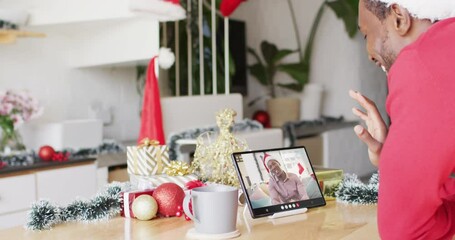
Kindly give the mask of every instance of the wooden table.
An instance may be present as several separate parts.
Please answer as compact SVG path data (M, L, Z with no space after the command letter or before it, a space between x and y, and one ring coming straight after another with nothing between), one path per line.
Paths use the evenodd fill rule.
M307 213L273 220L266 218L252 219L248 212L246 218L249 225L245 225L245 219L243 215L243 207L239 207L238 225L241 235L237 239L268 239L272 240L283 239L379 239L376 218L376 205L363 206L359 205L348 205L329 201L326 207L311 209ZM68 223L57 225L51 230L40 231L30 231L20 227L11 228L0 231L0 235L2 239L95 239L185 239L186 232L193 227L192 222L186 221L183 217L163 218L146 221L117 217L110 220L93 223ZM248 226L252 231L248 232Z

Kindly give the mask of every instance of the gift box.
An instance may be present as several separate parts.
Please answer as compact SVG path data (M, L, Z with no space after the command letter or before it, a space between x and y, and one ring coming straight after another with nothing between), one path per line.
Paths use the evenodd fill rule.
M333 169L329 168L315 167L314 170L325 199L328 200L334 200L335 198L335 192L337 191L338 187L341 182L343 178L343 170L341 169Z
M129 174L148 176L165 173L166 169L170 164L168 147L165 145L158 145L158 141L148 141L138 146L127 146L127 170Z
M143 195L148 195L152 196L153 192L153 189L149 189L147 190L137 190L125 192L121 192L121 196L123 204L121 210L121 216L125 217L126 218L135 218L135 217L132 210L132 205L135 199L140 196Z
M190 174L182 176L169 176L165 174L159 175L147 176L143 176L139 175L129 174L130 178L130 182L133 187L142 188L146 187L151 188L155 188L164 183L166 183L171 182L176 184L185 189L185 184L191 181L196 180L198 179L196 175L192 174Z

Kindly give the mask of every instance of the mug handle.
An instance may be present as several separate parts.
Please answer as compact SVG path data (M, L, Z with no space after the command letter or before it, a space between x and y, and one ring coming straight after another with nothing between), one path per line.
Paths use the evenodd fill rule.
M192 199L196 198L196 196L192 196L190 191L190 193L187 195L186 195L183 201L183 209L186 215L192 220L198 223L199 223L199 221L191 212L189 208L189 204L192 197L194 198ZM193 213L194 211L194 206L196 206L193 203ZM194 203L194 201L192 202Z

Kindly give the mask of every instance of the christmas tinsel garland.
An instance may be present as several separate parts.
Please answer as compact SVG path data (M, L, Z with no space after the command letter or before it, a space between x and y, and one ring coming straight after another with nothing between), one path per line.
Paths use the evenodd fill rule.
M373 173L367 185L361 182L356 175L349 174L345 174L344 178L338 187L338 189L335 194L337 201L345 203L358 204L376 204L378 200L379 177L379 173Z
M113 141L109 140L103 140L103 143L99 146L95 148L84 148L76 150L69 148L63 149L62 153L69 153L69 158L74 159L81 159L103 154L113 153L126 152L123 146ZM0 153L0 161L4 162L9 166L26 166L41 161L38 156L36 152L32 150L27 150L29 151L24 151L16 154L2 155Z
M209 126L211 127L198 128L192 129L185 131L177 133L171 133L170 136L168 145L169 149L169 159L176 160L180 154L178 150L178 146L177 141L181 139L195 139L201 134L205 132L211 131L218 132L218 126ZM244 119L234 124L231 131L234 133L239 132L254 131L263 129L263 126L257 121L249 119Z
M130 189L130 185L128 181L126 183L112 183L107 185L105 190L99 193L91 199L87 200L77 200L64 207L54 204L47 200L40 200L32 204L31 210L28 214L28 219L25 227L32 230L46 230L57 224L70 221L75 221L90 222L112 218L120 213L122 204L122 200L119 193Z

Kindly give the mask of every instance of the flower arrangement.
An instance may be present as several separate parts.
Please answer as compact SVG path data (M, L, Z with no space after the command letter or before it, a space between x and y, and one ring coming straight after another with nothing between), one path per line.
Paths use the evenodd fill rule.
M2 137L0 143L0 151L4 151L7 146L14 149L20 150L24 150L25 148L16 130L24 123L41 115L43 111L37 100L31 96L25 91L16 91L8 90L6 91L0 92L0 126L2 130Z

